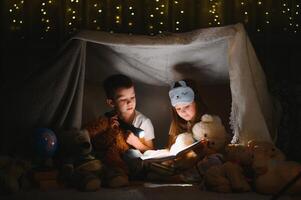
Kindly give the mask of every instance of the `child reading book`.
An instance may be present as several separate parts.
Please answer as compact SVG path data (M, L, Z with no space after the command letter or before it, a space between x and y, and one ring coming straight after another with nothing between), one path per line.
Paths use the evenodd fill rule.
M104 176L104 183L111 187L119 187L128 185L128 177L131 172L135 173L136 166L132 166L134 162L131 161L131 157L135 152L136 150L143 152L153 148L154 131L153 126L149 118L136 110L136 99L134 87L132 80L127 76L120 74L109 76L104 82L104 89L107 97L106 102L112 110L92 123L85 127L89 133L94 149L99 155L103 155L101 159L107 167ZM139 136L135 135L130 127L133 127L144 129L144 134ZM118 137L117 131L121 129L124 131L126 136ZM122 152L118 151L113 145L122 147ZM109 126L105 125L107 121L109 121Z

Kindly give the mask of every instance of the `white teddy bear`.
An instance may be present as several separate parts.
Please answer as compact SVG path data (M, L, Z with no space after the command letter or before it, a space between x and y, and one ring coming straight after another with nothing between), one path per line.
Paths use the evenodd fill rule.
M202 140L206 141L208 149L212 150L214 152L218 152L222 150L226 144L228 138L227 133L224 126L223 125L220 118L217 116L206 114L202 116L201 121L195 124L192 129L193 135L193 137L197 140Z

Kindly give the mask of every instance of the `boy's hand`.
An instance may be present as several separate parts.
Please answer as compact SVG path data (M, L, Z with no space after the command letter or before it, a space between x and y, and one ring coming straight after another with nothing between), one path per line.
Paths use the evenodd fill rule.
M127 136L126 142L130 145L136 148L136 149L140 149L141 145L143 145L138 137L136 136L131 132L130 133L128 137Z
M118 121L118 116L116 115L110 118L110 127L113 129L117 129L119 126L120 125Z

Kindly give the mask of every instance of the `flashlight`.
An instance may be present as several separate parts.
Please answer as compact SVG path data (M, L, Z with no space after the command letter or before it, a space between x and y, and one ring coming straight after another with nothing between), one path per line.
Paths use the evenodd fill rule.
M118 121L121 129L126 131L130 131L135 135L140 138L143 138L145 134L144 130L140 128L138 128L131 124L125 122L119 118L118 117ZM106 111L105 116L110 118L111 117L115 116L117 114L113 111L109 112L107 112Z

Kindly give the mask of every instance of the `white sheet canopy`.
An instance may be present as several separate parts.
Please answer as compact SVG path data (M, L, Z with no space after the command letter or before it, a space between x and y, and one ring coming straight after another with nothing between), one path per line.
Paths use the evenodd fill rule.
M242 24L228 26L216 28L200 29L192 32L176 34L164 34L156 36L141 36L90 31L83 31L69 41L61 51L54 63L48 67L43 67L24 76L24 80L20 80L5 84L2 90L9 94L1 102L2 109L7 116L4 120L4 133L9 135L13 131L21 131L10 126L17 123L22 128L28 130L28 135L34 127L69 128L73 127L80 128L85 123L106 111L101 83L109 74L120 73L128 75L134 80L136 88L138 109L153 121L156 137L163 144L167 137L170 120L170 105L168 97L169 84L176 80L187 78L195 80L204 92L203 98L206 98L206 90L214 95L215 107L224 112L228 108L223 108L224 102L229 101L229 107L228 118L224 119L224 124L230 123L234 134L232 142L246 143L249 139L270 140L276 129L275 118L272 101L268 93L265 76ZM216 90L220 85L230 87L230 95L228 99L224 99L221 90ZM221 114L217 110L215 114ZM20 101L15 100L16 96Z

